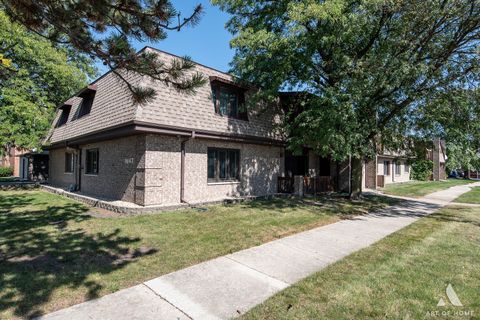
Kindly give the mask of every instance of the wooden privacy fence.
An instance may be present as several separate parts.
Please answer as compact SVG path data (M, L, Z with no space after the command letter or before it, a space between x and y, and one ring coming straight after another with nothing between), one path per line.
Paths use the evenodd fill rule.
M385 176L383 175L377 175L377 187L381 187L381 188L385 187Z
M278 177L278 182L277 180L278 185L277 187L278 193L293 193L294 191L294 178L292 177Z
M335 190L334 186L334 182L332 178L329 176L319 176L311 177L305 176L304 179L304 193L307 194L315 194L319 193L332 192Z

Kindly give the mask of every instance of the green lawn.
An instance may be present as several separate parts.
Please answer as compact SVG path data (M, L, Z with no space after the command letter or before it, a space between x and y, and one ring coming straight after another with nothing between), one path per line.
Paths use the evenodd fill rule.
M480 208L447 208L432 216L423 219L369 247L347 257L274 296L244 315L241 319L427 319L478 319L480 315ZM455 307L450 304L445 291L450 283L464 307ZM455 314L462 311L467 312L473 311L473 315L457 317L449 316L432 316L432 312ZM443 307L436 307L441 297L448 304Z
M88 214L89 209L81 204L60 196L40 191L2 191L0 195L0 319L30 317L62 308L134 285L146 280L210 259L304 230L335 222L343 218L385 206L393 201L382 197L374 197L361 201L316 199L306 200L280 199L268 201L255 201L225 206L208 206L206 211L192 209L174 212L126 217L113 217L96 213L92 216Z
M472 190L466 193L465 193L453 201L457 202L464 203L480 204L480 187L473 187Z
M383 191L384 193L393 195L409 197L421 197L434 192L444 190L454 186L467 184L476 182L472 180L456 179L449 179L445 181L413 181L402 183L387 184Z

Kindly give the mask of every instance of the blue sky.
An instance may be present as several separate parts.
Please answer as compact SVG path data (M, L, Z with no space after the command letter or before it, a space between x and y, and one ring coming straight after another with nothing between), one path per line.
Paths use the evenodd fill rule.
M147 45L181 56L187 55L197 62L222 71L229 71L229 64L232 59L234 52L230 49L229 42L232 36L225 28L225 24L228 19L228 15L210 4L209 0L171 0L174 5L182 14L182 16L188 16L192 13L195 6L199 3L203 5L204 9L204 13L198 25L194 27L183 28L180 32L175 31L171 31L166 39L157 43L143 42L134 41L134 46L138 50ZM102 74L107 70L101 64L97 64Z

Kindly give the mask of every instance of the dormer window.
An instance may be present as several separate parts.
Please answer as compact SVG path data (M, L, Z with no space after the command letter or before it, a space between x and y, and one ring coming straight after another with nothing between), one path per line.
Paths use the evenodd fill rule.
M78 96L82 98L82 101L80 106L79 107L78 115L77 118L80 118L90 113L96 91L96 86L92 85L91 85L86 88L80 92Z
M71 105L68 105L66 104L62 106L59 109L61 112L60 116L56 124L56 127L60 127L64 125L68 120L71 109Z
M216 80L217 81L212 81L212 96L214 105L214 109L216 113L220 115L243 120L248 120L247 111L245 107L245 100L244 95L245 89L238 87L234 85Z

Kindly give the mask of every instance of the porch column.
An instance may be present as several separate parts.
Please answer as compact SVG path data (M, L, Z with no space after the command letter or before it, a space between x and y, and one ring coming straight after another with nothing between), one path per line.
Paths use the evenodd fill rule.
M295 175L297 176L294 176L294 194L300 197L303 197L304 195L304 177L299 175Z

